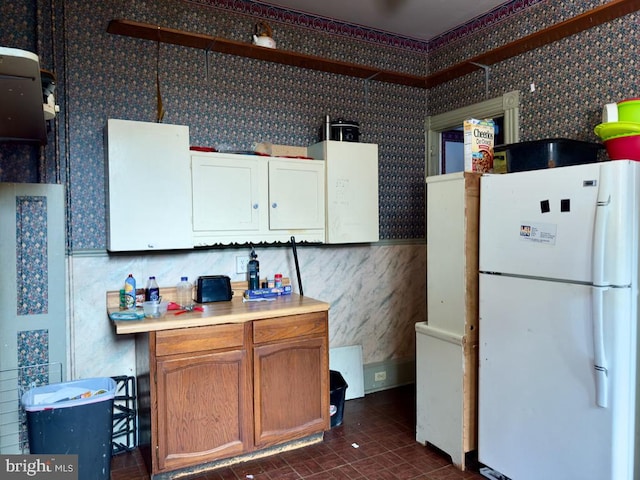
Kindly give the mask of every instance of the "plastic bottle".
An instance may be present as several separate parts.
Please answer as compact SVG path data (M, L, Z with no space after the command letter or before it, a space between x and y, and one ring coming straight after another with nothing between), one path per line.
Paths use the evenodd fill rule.
M188 277L182 276L180 282L176 285L177 303L184 309L189 309L193 306L192 291L192 285L188 281Z
M248 275L249 279L248 284L248 290L256 290L260 288L259 262L257 259L257 254L252 246L251 259L248 263Z
M135 278L130 273L125 281L124 291L125 289L125 303L127 309L136 309L136 283Z
M145 290L145 301L152 301L157 302L160 300L159 289L155 276L150 276L147 283Z

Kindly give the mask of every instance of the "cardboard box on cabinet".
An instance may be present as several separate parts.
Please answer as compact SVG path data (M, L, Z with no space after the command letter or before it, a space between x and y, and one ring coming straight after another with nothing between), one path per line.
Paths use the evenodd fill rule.
M284 145L272 144L268 142L255 143L254 150L258 153L279 157L307 157L307 147L300 146Z

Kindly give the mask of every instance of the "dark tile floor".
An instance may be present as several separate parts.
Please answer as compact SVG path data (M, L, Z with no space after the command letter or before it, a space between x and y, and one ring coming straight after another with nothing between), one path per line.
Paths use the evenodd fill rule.
M366 395L362 398L345 401L343 424L326 432L322 443L266 458L193 476L190 480L394 480L487 480L482 476L471 471L463 472L452 466L449 460L433 449L421 445L415 441L415 390L412 385ZM113 456L111 480L149 480L139 451L134 451Z

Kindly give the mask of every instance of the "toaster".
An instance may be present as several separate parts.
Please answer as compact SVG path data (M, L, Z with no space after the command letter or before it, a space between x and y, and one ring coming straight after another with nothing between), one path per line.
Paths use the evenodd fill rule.
M199 276L196 283L196 299L197 303L207 303L223 301L230 301L233 295L233 291L231 287L230 277L222 275L212 275L208 276Z

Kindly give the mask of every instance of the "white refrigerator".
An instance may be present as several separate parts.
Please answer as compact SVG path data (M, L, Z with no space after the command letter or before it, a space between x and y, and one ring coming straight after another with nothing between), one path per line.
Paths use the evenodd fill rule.
M481 178L479 278L479 392L478 445L479 461L512 480L629 480L640 477L640 472L635 472L637 327L638 315L638 221L640 214L640 162L614 161L498 175L485 175Z

